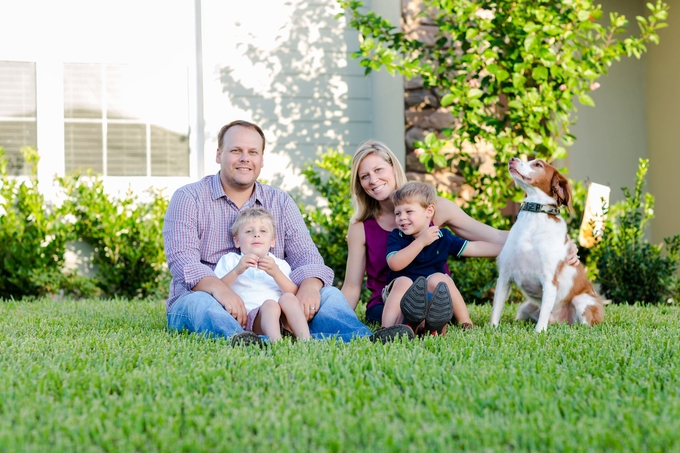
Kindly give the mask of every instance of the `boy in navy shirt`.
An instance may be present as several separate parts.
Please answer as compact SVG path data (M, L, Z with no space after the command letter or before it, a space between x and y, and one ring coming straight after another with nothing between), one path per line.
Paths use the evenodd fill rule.
M388 239L387 262L390 269L388 276L389 283L383 291L385 306L382 320L383 326L403 322L415 330L424 321L425 331L433 334L444 333L446 325L454 315L463 328L474 328L462 297L448 273L446 263L449 256L496 257L503 246L480 241L470 242L456 236L447 229L440 229L432 223L436 208L437 196L433 186L419 182L409 182L392 195L398 228L391 232Z

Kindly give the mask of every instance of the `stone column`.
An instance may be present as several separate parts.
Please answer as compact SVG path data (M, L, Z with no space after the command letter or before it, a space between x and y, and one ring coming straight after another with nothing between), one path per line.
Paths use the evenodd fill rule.
M420 77L412 79L404 79L405 136L406 156L406 170L408 179L428 182L434 185L440 190L451 192L459 192L463 182L463 178L450 169L437 169L432 173L427 173L414 152L414 142L423 140L429 132L440 133L443 128L452 126L454 118L449 109L441 106L439 102L441 98L436 89L425 87ZM425 17L415 17L423 8L422 0L402 0L402 30L410 37L430 45L434 44L437 27L434 22Z

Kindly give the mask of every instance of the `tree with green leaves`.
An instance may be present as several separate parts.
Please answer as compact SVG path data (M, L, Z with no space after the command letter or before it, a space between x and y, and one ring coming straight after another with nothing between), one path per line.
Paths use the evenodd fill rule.
M371 11L366 12L359 1L338 0L349 20L349 25L359 31L361 49L353 54L369 72L383 67L390 73L402 73L406 78L421 77L427 87L436 88L441 95L439 104L450 107L455 122L437 135L430 133L418 145L421 149L419 158L430 172L436 167L454 167L478 193L467 205L468 212L477 219L498 227L507 226L499 210L509 201L521 196L504 169L510 157L522 155L552 161L566 157L566 150L576 138L569 133L577 98L583 105L594 106L590 92L599 86L597 79L606 74L612 63L623 57L640 57L647 49L646 44L659 42L657 31L667 25L668 5L660 0L655 4L647 3L649 17L636 16L640 34L623 37L629 22L625 17L616 13L609 14L609 25L601 24L602 10L590 0L532 0L423 0L423 13L438 26L433 45L428 45L401 31L387 20ZM495 151L495 172L480 172L480 160L472 158L465 144L490 143Z

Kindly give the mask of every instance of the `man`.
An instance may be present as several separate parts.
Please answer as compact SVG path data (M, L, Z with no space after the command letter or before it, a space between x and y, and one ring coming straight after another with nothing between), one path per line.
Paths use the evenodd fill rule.
M332 286L333 272L326 266L313 243L296 204L289 195L275 188L256 182L262 168L265 143L264 134L259 126L245 121L235 121L224 126L219 132L216 161L221 167L217 174L185 186L176 191L171 200L166 214L164 228L165 250L169 268L173 277L167 307L168 324L169 328L232 338L232 343L261 343L260 337L243 330L246 322L246 310L243 301L214 274L215 265L224 254L238 251L229 230L241 209L259 207L266 209L274 219L277 232L277 241L271 252L280 259L286 259L292 270L290 277L299 287L297 294L308 322L312 338L336 337L344 341L371 335L370 330L360 322L340 291ZM384 341L393 339L396 335L409 333L397 329L382 332L375 338Z

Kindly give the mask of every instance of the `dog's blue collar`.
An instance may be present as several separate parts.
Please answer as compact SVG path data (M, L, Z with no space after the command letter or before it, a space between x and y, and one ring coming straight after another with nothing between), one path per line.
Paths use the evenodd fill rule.
M553 205L549 205L532 202L522 202L520 207L520 211L524 210L530 212L543 213L555 215L560 215L559 207Z

